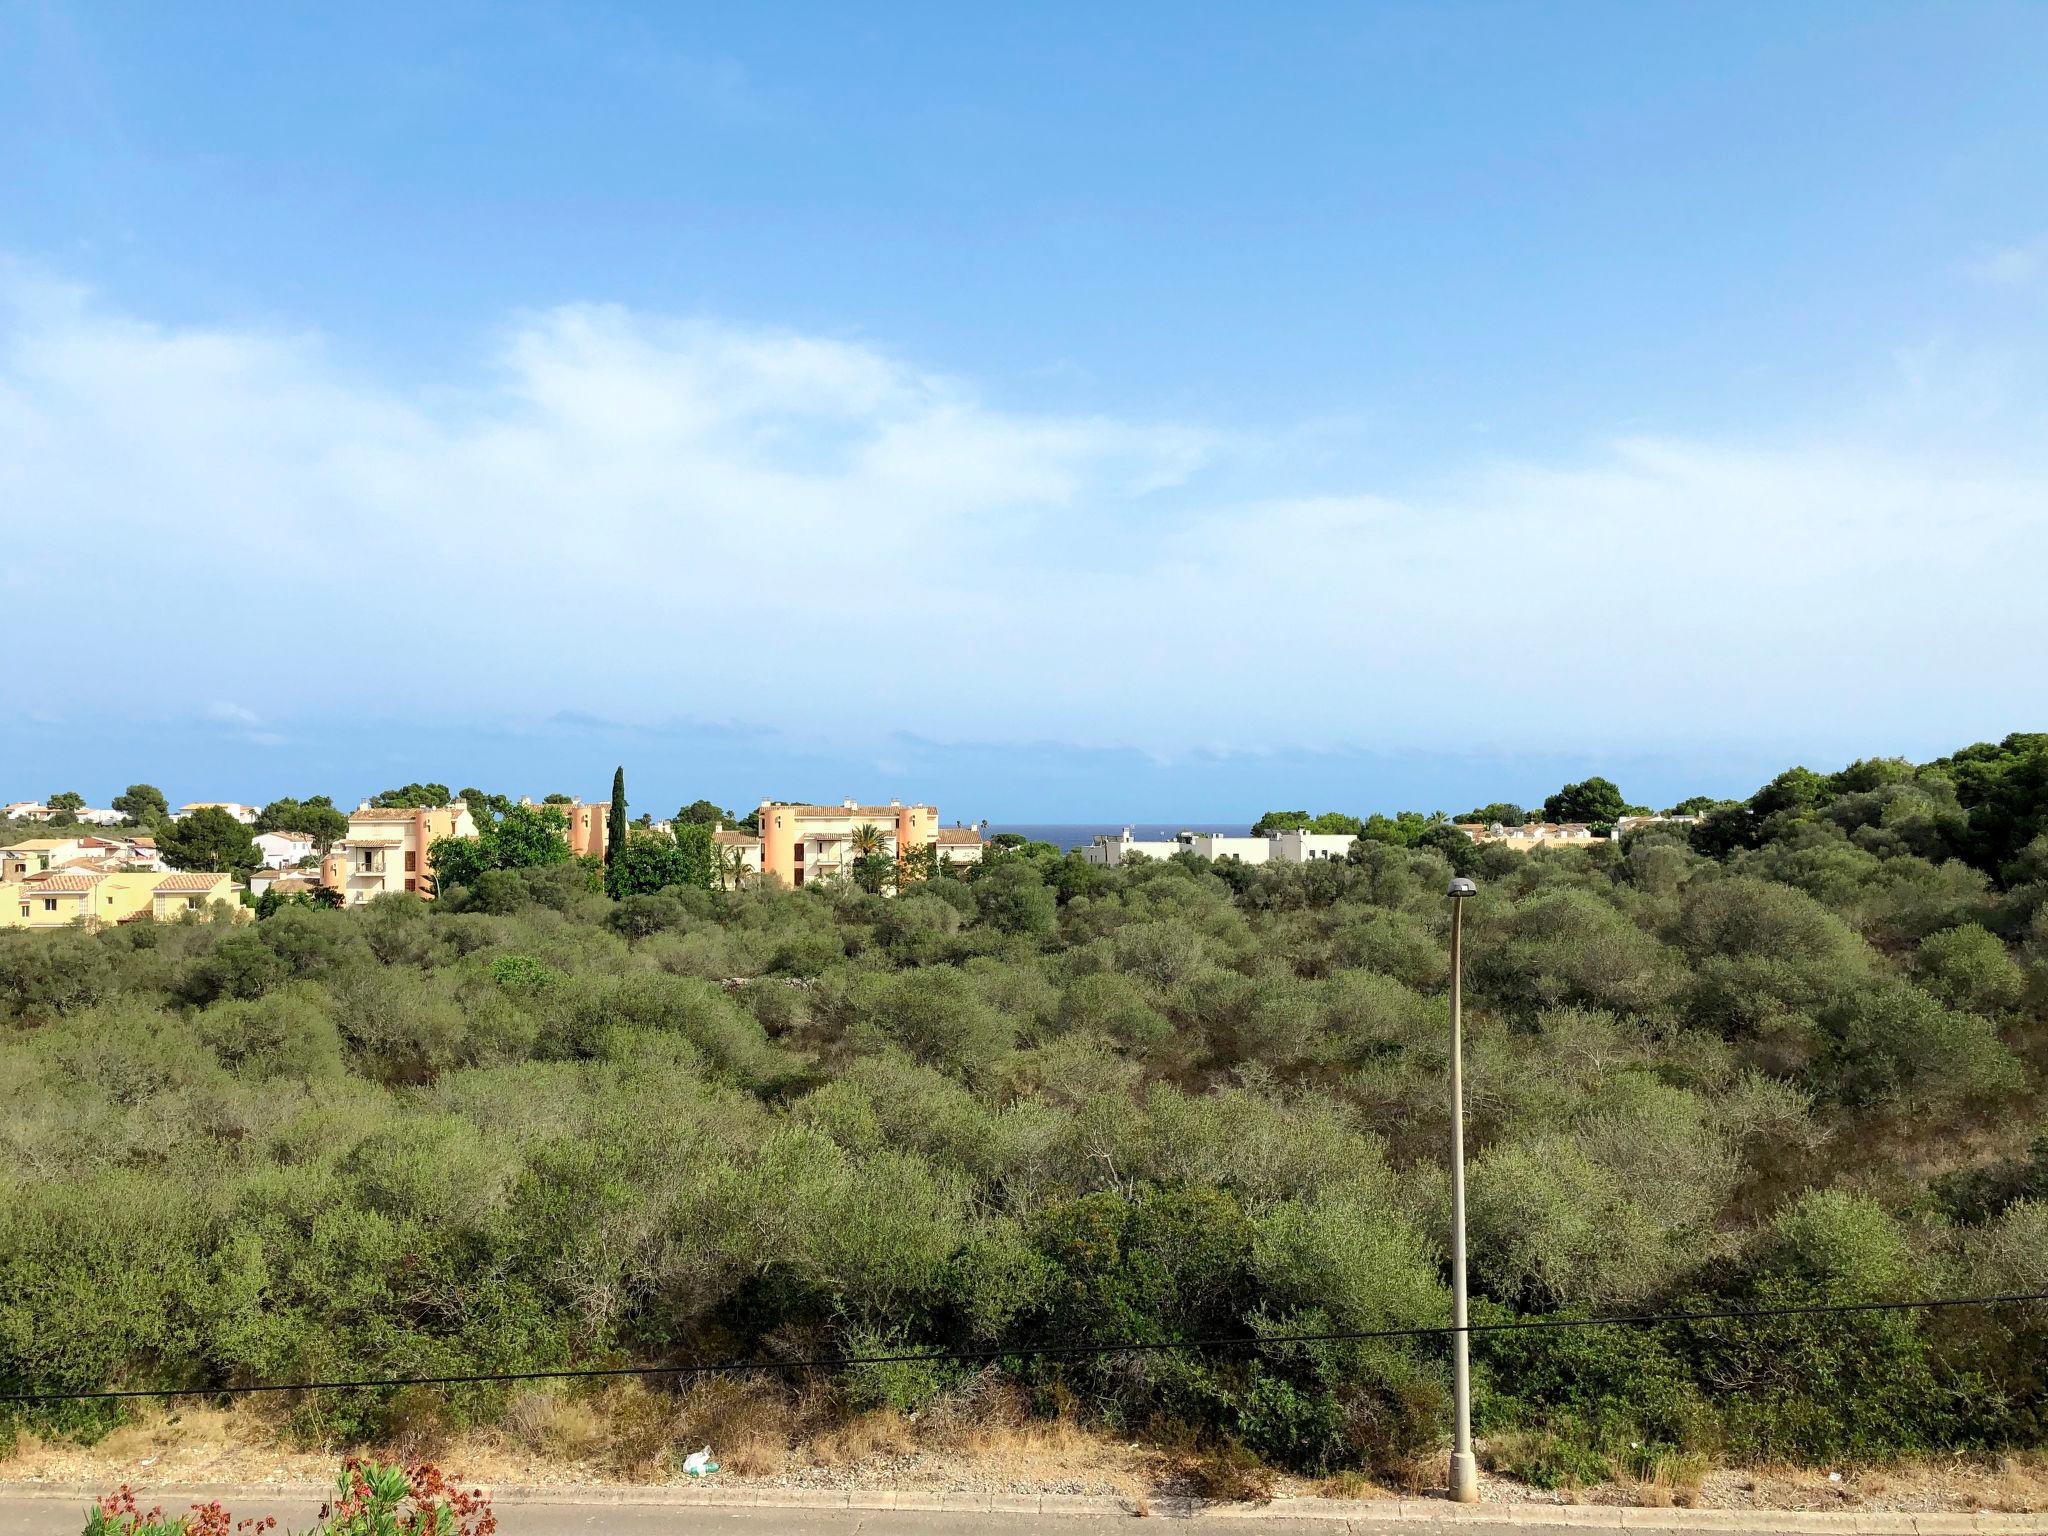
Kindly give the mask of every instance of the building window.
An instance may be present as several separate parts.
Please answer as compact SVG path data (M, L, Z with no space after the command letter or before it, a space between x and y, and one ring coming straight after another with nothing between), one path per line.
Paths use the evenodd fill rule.
M201 899L196 896L187 897L187 904L188 910L197 910L201 904Z
M58 903L55 898L43 898L43 909L47 912L53 912L57 910Z
M793 871L793 883L800 887L804 882L804 870L800 867Z
M409 892L415 892L417 888L417 881L413 878L407 878L405 882L405 889Z
M404 855L404 867L407 872L414 872L417 868L417 851L407 850ZM408 882L409 889L413 882Z
M794 851L793 855L794 861L800 864L804 859L804 844L801 840L794 844Z

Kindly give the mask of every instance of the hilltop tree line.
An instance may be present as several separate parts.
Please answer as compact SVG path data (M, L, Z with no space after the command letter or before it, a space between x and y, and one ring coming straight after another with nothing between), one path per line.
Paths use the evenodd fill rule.
M251 826L210 805L173 819L164 793L151 784L135 784L109 802L133 827L154 835L162 858L172 869L230 873L244 879L264 862L253 837L270 831L302 834L312 842L315 860L347 834L348 817L326 794L276 798L264 806ZM374 808L409 809L465 801L480 829L482 846L474 850L451 846L439 850L436 866L467 885L483 870L555 861L541 832L566 834L566 815L556 810L553 821L538 820L514 799L470 786L453 792L445 783L412 783L378 792L367 801ZM752 818L740 821L708 800L698 800L677 811L672 835L655 831L649 816L626 820L622 769L607 827L611 846L625 850L628 869L609 881L629 894L670 884L712 883L716 868L709 828L718 823L752 828ZM74 814L86 804L82 795L62 791L43 802L59 814L48 823L28 823L26 836L81 826ZM574 796L550 791L540 809L574 804ZM570 857L564 838L559 858Z
M1016 843L882 897L853 886L718 885L699 862L634 879L566 857L555 810L507 811L433 904L393 896L342 912L285 903L251 926L197 921L0 937L0 1391L534 1370L570 1365L976 1351L978 1359L769 1374L726 1389L719 1411L795 1427L885 1409L955 1422L1001 1395L1117 1428L1308 1470L1362 1467L1396 1480L1435 1460L1447 1422L1447 1355L1441 1336L1039 1357L1028 1346L1374 1332L1447 1319L1446 880L1456 868L1480 883L1467 905L1470 1222L1476 1321L1851 1304L2048 1289L2048 739L2030 735L1921 765L1867 761L1830 776L1795 770L1700 822L1552 852L1359 835L1348 858L1289 867L1178 857L1107 870L1044 844ZM1475 1335L1478 1426L1496 1466L1553 1484L1676 1458L1858 1460L2041 1444L2048 1421L2048 1307L2001 1305ZM285 1406L308 1439L385 1438L530 1414L533 1387L310 1394ZM6 1410L41 1432L96 1433L117 1409Z

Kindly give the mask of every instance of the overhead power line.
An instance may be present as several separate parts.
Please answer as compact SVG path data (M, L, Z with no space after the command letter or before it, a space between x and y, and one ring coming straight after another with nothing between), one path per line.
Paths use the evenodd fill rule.
M1979 1296L1721 1309L1707 1311L1527 1318L1457 1327L1449 1324L1307 1333L1225 1336L1174 1340L1036 1344L966 1350L810 1357L784 1360L744 1359L697 1363L555 1368L540 1370L167 1388L155 1387L0 1394L0 1403L30 1404L152 1398L244 1396L269 1393L358 1390L629 1377L681 1377L798 1371L820 1371L893 1364L984 1363L1000 1359L1101 1357L1106 1355L1265 1348L1286 1345L1394 1340L1466 1334L1484 1334L1980 1307L2048 1301L2048 1290Z

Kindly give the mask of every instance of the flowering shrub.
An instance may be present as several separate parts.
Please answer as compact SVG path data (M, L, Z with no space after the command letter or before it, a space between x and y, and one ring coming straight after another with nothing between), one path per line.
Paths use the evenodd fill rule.
M491 1536L498 1526L488 1498L480 1490L461 1490L451 1485L437 1466L416 1461L405 1467L383 1466L352 1457L345 1461L337 1481L337 1498L322 1507L317 1536Z
M256 1536L277 1526L274 1517L236 1522L218 1501L191 1506L191 1514L166 1517L159 1505L142 1510L131 1488L124 1483L116 1492L104 1496L88 1513L84 1536Z
M450 1484L440 1469L425 1461L391 1467L353 1457L344 1462L337 1480L335 1497L322 1505L317 1525L303 1536L493 1536L497 1523L488 1498L479 1490L462 1490ZM218 1501L192 1506L189 1514L166 1517L161 1507L141 1509L132 1490L126 1485L101 1499L88 1514L84 1536L260 1536L278 1526L275 1517L237 1521Z

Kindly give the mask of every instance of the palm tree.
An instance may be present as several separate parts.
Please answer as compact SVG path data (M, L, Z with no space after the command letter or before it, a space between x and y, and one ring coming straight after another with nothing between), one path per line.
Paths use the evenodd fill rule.
M853 827L848 843L852 856L850 872L865 889L878 892L894 873L893 869L884 870L882 866L886 861L886 836L882 829L872 824L864 823Z
M735 846L718 850L716 860L721 889L731 889L736 891L742 888L744 880L749 871L745 853L741 847ZM728 876L731 883L727 886Z

